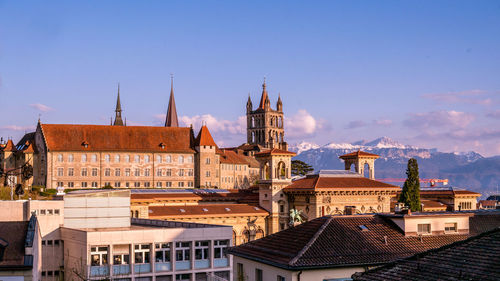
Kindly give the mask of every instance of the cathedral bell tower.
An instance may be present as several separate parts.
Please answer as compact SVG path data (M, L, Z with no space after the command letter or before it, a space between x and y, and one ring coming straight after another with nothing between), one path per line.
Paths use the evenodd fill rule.
M253 110L251 98L249 96L246 107L247 117L247 144L256 144L268 149L279 148L277 149L287 150L287 144L284 140L284 120L283 107L281 97L279 97L276 106L276 110L272 109L266 86L265 80L264 80L260 102L257 109Z
M272 234L287 228L289 221L289 210L288 201L282 189L291 184L291 159L296 153L275 148L254 154L260 165L260 179L258 180L259 192L259 203L261 207L267 210L270 214L267 218L266 225L266 235Z

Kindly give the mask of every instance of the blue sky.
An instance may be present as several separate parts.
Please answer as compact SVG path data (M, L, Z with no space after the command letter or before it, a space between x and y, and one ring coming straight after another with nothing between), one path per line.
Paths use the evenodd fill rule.
M108 124L115 105L117 83L120 82L123 113L129 125L160 125L167 106L170 83L170 73L174 73L177 108L181 120L186 124L206 122L220 145L234 145L245 141L245 105L249 92L256 105L260 97L262 80L265 75L273 105L281 92L286 116L286 138L290 144L304 140L317 143L346 142L388 136L403 143L449 151L476 151L486 156L500 155L500 1L260 1L106 1L36 2L0 1L0 136L19 139L24 132L33 129L39 116L46 123Z

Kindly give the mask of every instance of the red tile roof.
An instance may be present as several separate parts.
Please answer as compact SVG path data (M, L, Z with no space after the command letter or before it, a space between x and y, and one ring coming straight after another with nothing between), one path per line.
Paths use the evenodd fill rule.
M352 276L353 280L360 281L384 280L389 281L412 280L500 280L500 227L470 238L412 256L363 273L357 273Z
M3 149L4 151L8 151L15 152L16 150L16 149L12 140L10 139L9 139Z
M261 208L256 206L245 204L202 204L200 205L176 206L149 206L149 218L153 219L184 218L195 217L236 216L267 216L268 212Z
M304 269L362 265L379 265L410 256L427 250L437 248L458 241L466 239L470 235L460 234L432 235L419 237L413 236L406 236L401 231L390 219L377 215L358 215L354 216L327 216L315 219L297 226L230 249L229 253L252 260L291 270L300 270ZM476 216L469 217L471 228L471 235L475 235L472 228ZM496 214L491 213L488 217L493 216L500 217L500 213ZM368 230L361 230L363 225Z
M260 152L256 153L255 152L255 156L260 156L277 155L290 155L294 156L297 154L295 153L290 151L278 149L277 148L273 148L273 149Z
M127 151L150 152L166 152L195 153L191 146L191 128L167 127L137 126L119 126L97 125L41 124L42 131L47 144L47 148L52 151ZM88 149L82 144L87 143ZM160 145L164 143L164 149Z
M358 177L324 177L317 175L312 175L305 178L294 181L291 185L288 186L283 190L288 191L293 191L321 189L336 188L383 188L385 189L390 188L395 190L400 190L400 187L392 185L360 176Z
M495 200L480 200L479 202L482 206L495 207L497 203L497 201Z
M198 146L217 146L212 137L207 126L203 125L200 130L198 135L195 141L195 144Z
M380 156L376 154L369 153L362 151L358 150L358 151L346 154L340 156L338 157L342 159L344 158L361 157L374 157L379 158Z

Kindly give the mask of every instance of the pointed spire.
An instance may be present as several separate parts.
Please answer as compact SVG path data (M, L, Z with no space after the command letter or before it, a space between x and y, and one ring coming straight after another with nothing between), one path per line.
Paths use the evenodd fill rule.
M176 109L173 87L173 76L171 73L171 89L169 102L167 112L165 124L165 127L179 127Z
M279 97L278 97L276 109L279 111L282 111L282 101L280 96L280 92L279 95Z
M114 124L112 121L112 125L117 126L123 126L124 124L121 116L122 108L121 110L120 92L120 85L118 82L118 87L117 100L115 112L115 119Z
M259 104L259 108L264 109L265 107L266 102L269 100L268 95L266 88L266 85L265 78L264 76L264 81L262 87L263 88L262 93L261 99Z

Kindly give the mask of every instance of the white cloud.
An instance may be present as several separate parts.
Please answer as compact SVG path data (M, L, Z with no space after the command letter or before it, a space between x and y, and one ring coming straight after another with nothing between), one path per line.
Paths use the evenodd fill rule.
M452 128L464 128L468 126L471 122L475 120L474 114L463 112L456 111L450 110L452 111L437 111L421 113L415 113L411 114L410 118L403 121L403 124L408 127L415 128L435 128L439 127Z
M30 104L29 106L33 108L42 112L46 112L53 111L54 109L46 105L38 103L34 104Z
M316 133L320 129L324 126L324 122L316 120L313 116L303 109L300 109L297 113L288 118L285 117L285 136L292 137L290 138L305 137L310 136Z

